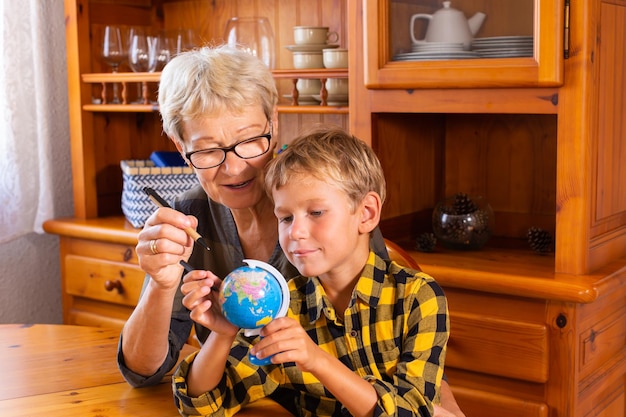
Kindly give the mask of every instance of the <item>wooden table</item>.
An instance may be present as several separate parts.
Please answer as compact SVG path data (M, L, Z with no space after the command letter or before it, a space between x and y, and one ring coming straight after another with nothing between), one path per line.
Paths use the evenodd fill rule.
M12 325L0 325L0 371L3 381L0 385L0 417L30 417L34 416L59 417L75 416L88 417L142 416L159 417L174 417L179 415L174 405L171 389L171 378L167 375L158 386L143 388L133 388L124 381L117 367L116 357L119 332L111 329L63 325ZM283 417L292 415L270 400L263 400L250 405L237 416L262 416ZM181 358L192 352L196 348L185 345Z

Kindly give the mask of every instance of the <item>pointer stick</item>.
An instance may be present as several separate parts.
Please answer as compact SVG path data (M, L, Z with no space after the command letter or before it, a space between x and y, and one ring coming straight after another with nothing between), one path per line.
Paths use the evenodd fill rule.
M144 187L143 190L153 202L153 203L159 207L172 208L153 188L149 187ZM200 234L190 227L183 229L191 238L205 249L210 251L210 249L203 239Z

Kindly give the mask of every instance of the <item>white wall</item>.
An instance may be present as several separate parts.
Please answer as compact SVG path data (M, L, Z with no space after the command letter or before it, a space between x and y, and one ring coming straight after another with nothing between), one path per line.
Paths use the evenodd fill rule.
M0 323L62 323L58 236L32 233L0 245ZM54 185L54 200L55 212L58 217L71 216L73 212L69 134L69 126L67 108L67 74L65 66L65 40L63 0L51 0L55 6L48 7L55 11L50 15L50 23L55 29L50 44L59 47L53 55L54 62L50 69L50 82L55 83L60 94L55 99L54 123L52 125L55 136L50 158L54 161L54 170L51 178Z

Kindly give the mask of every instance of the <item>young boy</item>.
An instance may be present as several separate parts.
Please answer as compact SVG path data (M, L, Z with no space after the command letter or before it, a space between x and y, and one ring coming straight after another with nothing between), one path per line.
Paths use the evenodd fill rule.
M173 377L176 403L182 415L233 415L246 403L268 396L303 416L431 416L439 394L449 330L446 298L438 284L428 275L383 260L370 250L370 234L378 225L385 194L385 181L381 166L371 148L342 130L322 129L299 137L267 167L265 182L274 202L279 225L279 242L289 261L298 268L301 276L288 281L291 299L288 316L273 320L262 329L261 339L250 343L220 314L216 294L209 289L220 280L205 270L186 275L182 290L185 295L184 305L191 310L192 319L213 330L201 350L183 361ZM272 365L256 367L247 360L248 351L261 359L272 355Z

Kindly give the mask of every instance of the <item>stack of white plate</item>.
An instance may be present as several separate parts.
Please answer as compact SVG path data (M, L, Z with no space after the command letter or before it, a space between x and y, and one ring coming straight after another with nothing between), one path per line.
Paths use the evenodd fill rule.
M476 52L480 57L487 58L512 57L533 57L533 36L501 36L499 37L487 37L474 39L472 43L472 50Z
M456 52L464 50L463 43L439 42L423 42L412 45L412 52Z
M392 60L401 61L426 60L439 60L460 59L475 58L480 57L474 52L464 50L463 43L433 42L423 42L425 43L413 44L411 52L403 53L399 53L394 56Z

